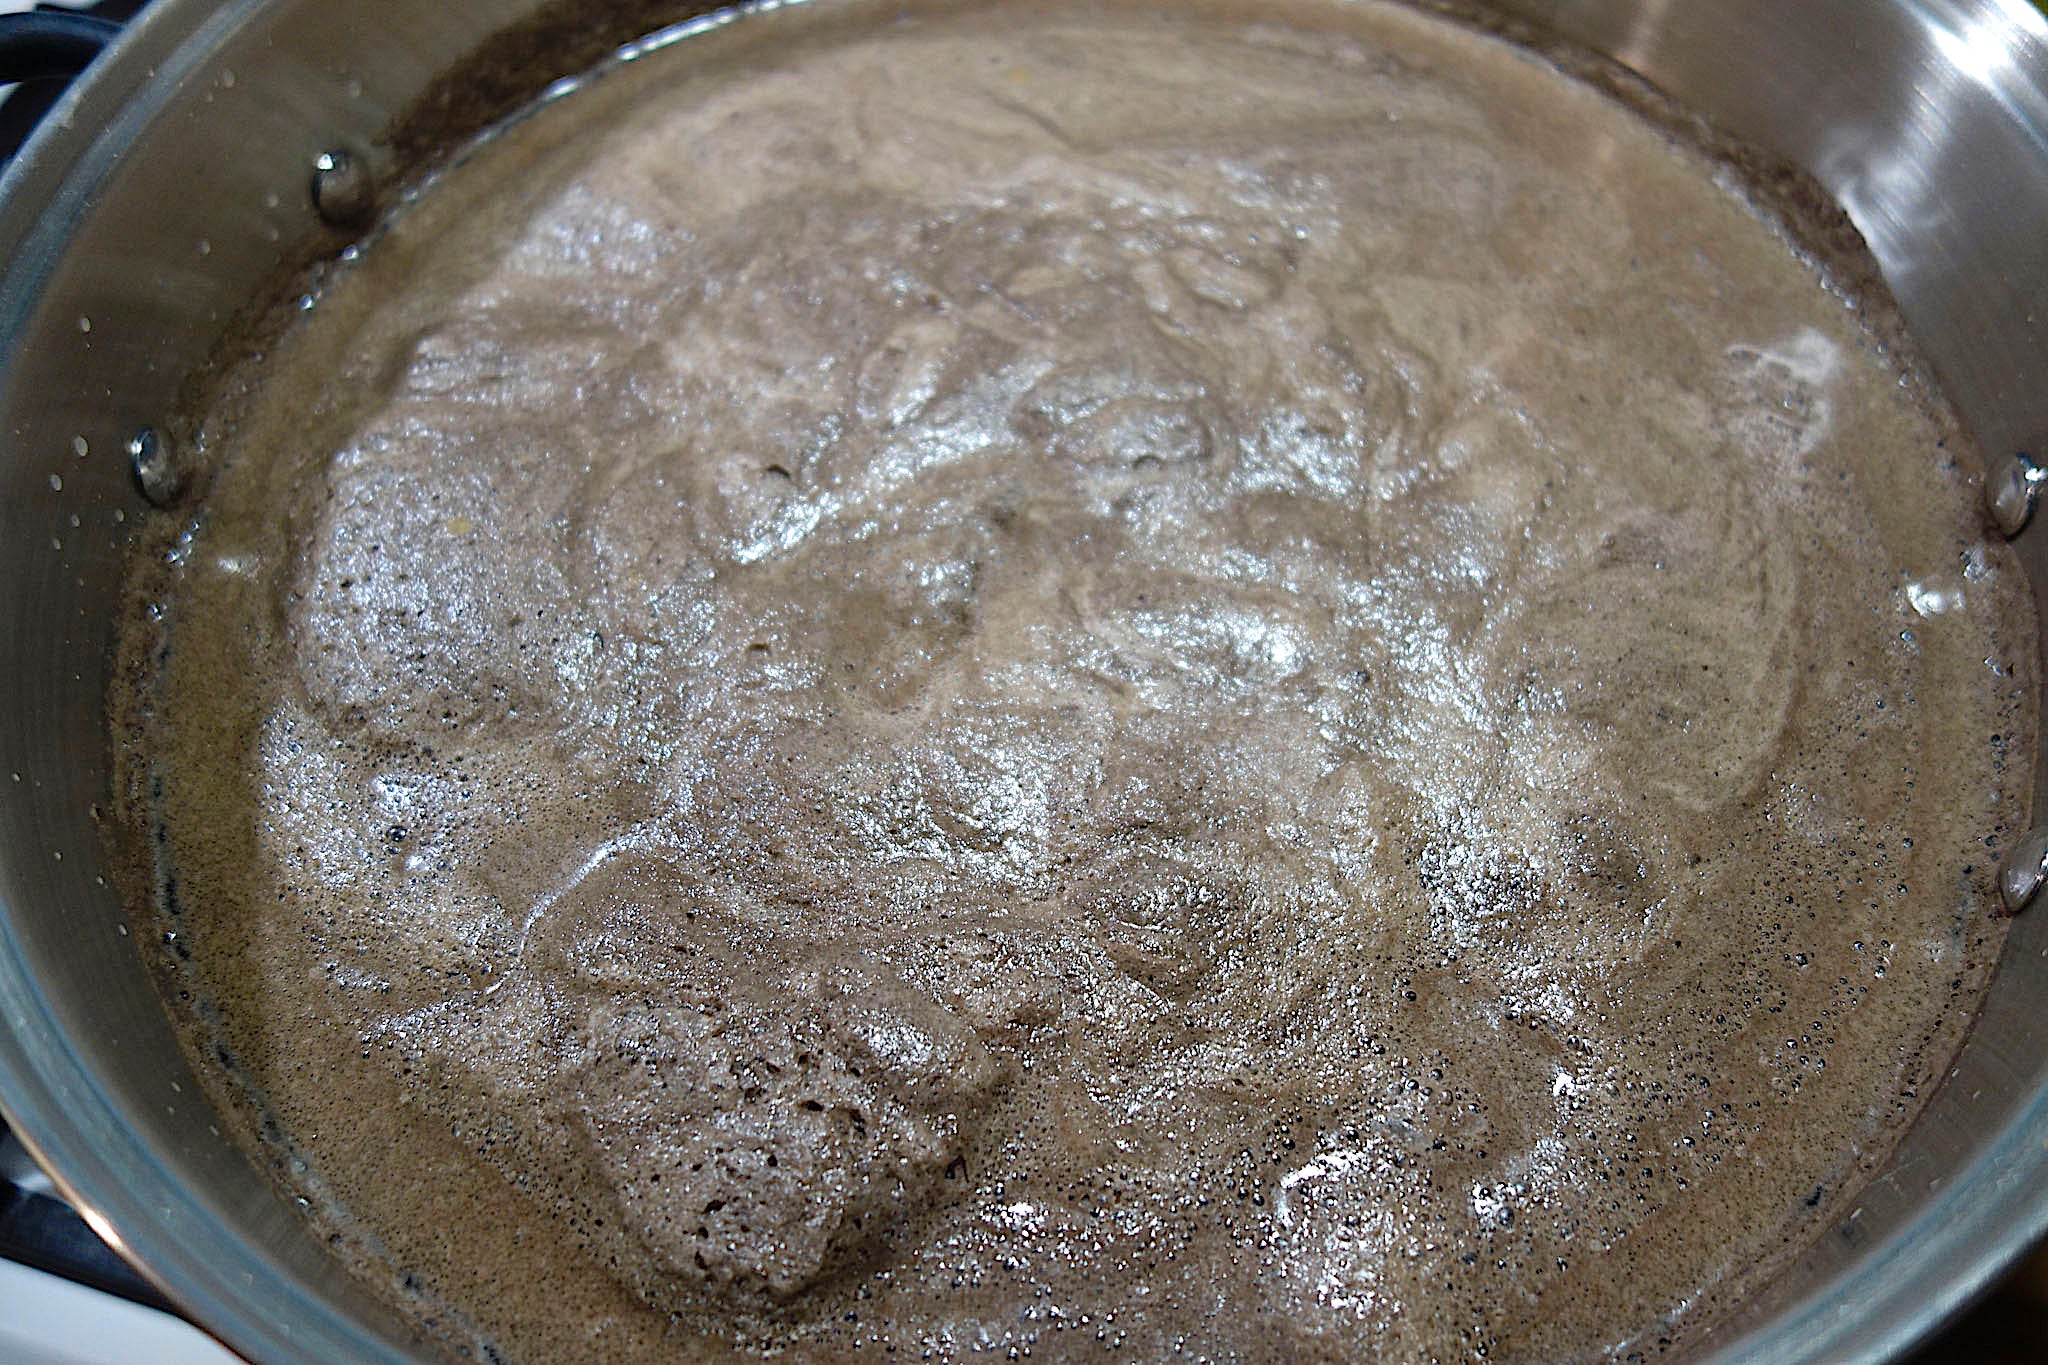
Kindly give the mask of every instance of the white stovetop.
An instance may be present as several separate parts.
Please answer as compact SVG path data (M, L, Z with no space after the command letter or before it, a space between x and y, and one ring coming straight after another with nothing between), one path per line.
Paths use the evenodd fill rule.
M186 1323L167 1314L4 1260L0 1260L0 1360L9 1365L240 1365L239 1359Z

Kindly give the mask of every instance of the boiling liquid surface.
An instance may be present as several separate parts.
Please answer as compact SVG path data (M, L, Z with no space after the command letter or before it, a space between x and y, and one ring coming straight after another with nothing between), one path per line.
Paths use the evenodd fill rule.
M2033 626L2017 564L1983 536L1958 441L1813 269L1702 161L1596 92L1504 44L1402 10L1358 3L1267 11L1001 8L896 20L851 5L753 17L638 60L500 133L410 206L258 366L208 435L217 467L194 528L141 583L132 806L160 832L164 911L203 1010L194 1039L261 1098L261 1131L358 1268L446 1339L506 1360L648 1359L780 1345L800 1357L974 1354L1545 1360L1656 1350L1732 1284L1837 1216L1953 1050L2003 935L1989 915L1992 849L2025 813Z

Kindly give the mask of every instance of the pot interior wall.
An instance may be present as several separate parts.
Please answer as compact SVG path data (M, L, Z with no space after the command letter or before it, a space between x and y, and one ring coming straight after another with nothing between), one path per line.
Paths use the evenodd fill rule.
M0 186L0 336L0 583L0 1059L0 1103L103 1229L227 1342L258 1360L402 1360L415 1352L403 1327L339 1273L290 1207L227 1142L175 1043L105 870L97 821L108 800L103 696L125 537L150 510L133 491L124 443L175 407L181 385L264 281L309 249L341 245L311 212L307 176L318 152L344 146L388 169L387 133L433 79L502 27L527 18L541 0L477 0L467 3L160 0L119 49L77 89ZM1989 454L2013 449L2048 424L2041 371L2048 208L2048 25L2021 1L1504 0L1502 12L1614 56L1731 132L1801 163L1833 190L1868 238L1921 344ZM1985 1012L1949 1081L1857 1208L1705 1344L1728 1360L1843 1360L1895 1351L1974 1288L2048 1220L2048 1013L2048 911L2020 921ZM2048 529L2021 541L2037 590L2048 580Z

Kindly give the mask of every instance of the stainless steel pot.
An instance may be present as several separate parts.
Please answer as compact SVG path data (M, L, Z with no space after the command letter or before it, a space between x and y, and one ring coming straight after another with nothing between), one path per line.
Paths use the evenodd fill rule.
M444 71L543 1L159 0L61 105L0 182L0 584L0 1107L95 1227L222 1340L255 1361L392 1362L419 1358L405 1325L351 1282L219 1125L175 1040L105 868L98 823L109 786L103 698L124 543L148 507L136 494L125 446L175 406L182 385L269 276L297 256L340 242L318 219L308 184L317 156L343 148L374 174L390 166L390 129ZM1732 133L1805 166L1834 193L1869 240L1922 348L1996 464L2048 421L2048 21L2018 0L1499 0L1500 13L1613 57ZM1984 1013L1950 1075L1895 1158L1843 1220L1701 1343L1715 1361L1848 1361L1894 1357L1965 1301L2048 1224L2048 975L2048 908L2019 921ZM2048 582L2048 529L2020 538L2038 594ZM2009 512L2034 491L2023 479L2010 487Z

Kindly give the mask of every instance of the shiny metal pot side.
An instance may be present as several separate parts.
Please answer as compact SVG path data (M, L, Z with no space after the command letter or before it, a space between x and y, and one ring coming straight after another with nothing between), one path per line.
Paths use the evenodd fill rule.
M0 187L0 790L0 1108L91 1222L202 1324L257 1362L396 1362L425 1358L404 1323L349 1280L287 1200L227 1140L170 1028L106 870L97 823L108 803L104 697L126 535L150 509L137 485L173 497L176 454L154 430L233 319L274 271L361 217L364 182L390 167L383 137L435 78L542 0L430 5L397 0L159 0L60 103ZM1613 57L1731 133L1799 163L1831 190L1868 239L1923 351L1993 460L2028 448L2048 421L2048 21L2020 0L1497 0L1502 14ZM2048 1011L2048 912L2019 918L1983 1014L1947 1080L1892 1161L1836 1226L1698 1345L1714 1362L1869 1361L1899 1356L2048 1228ZM2048 578L2048 517L2017 539L2039 595ZM2033 483L1991 491L2001 524L2026 522Z

